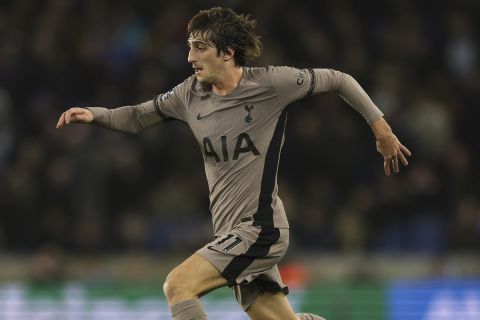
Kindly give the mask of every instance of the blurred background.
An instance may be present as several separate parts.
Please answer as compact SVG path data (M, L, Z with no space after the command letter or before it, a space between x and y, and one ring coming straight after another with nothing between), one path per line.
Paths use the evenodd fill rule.
M187 61L186 28L189 19L201 9L222 5L256 17L264 46L263 55L252 66L281 65L338 69L355 77L381 109L400 140L414 153L407 168L385 178L382 157L376 153L374 137L365 121L334 94L323 94L295 103L290 112L279 175L279 188L291 225L291 245L281 270L292 291L291 300L298 310L316 312L330 319L480 319L480 175L474 164L480 162L478 123L480 116L480 2L476 0L438 1L395 0L391 1L264 1L238 0L222 1L4 0L0 2L0 319L169 319L161 288L166 272L213 238L201 152L187 126L173 121L153 127L135 136L88 126L75 125L56 131L57 118L70 106L102 106L112 108L144 102L174 87L193 72ZM246 319L227 288L204 299L212 319Z

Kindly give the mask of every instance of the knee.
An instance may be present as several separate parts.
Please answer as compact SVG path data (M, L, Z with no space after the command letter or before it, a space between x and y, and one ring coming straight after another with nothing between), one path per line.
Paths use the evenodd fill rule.
M195 294L189 289L188 285L180 273L175 270L173 270L167 277L163 285L163 289L165 296L170 304L176 303L187 299L194 298Z
M178 275L177 277L173 271L167 276L167 277L163 285L163 291L168 301L169 301L179 294L182 290L181 286L181 282L178 279Z

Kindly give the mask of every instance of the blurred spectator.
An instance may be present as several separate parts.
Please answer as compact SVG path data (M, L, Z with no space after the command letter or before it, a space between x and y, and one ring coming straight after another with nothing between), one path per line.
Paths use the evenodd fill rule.
M450 232L450 245L452 250L459 251L477 252L480 247L480 204L477 198L468 195L461 198L455 210Z
M12 102L8 92L0 87L0 174L3 170L2 169L7 161L7 157L9 156L13 145L14 137L13 118L11 115L11 106Z
M447 64L452 74L460 80L463 81L472 76L477 68L479 51L477 47L478 43L475 39L472 28L473 28L472 23L467 14L460 12L454 12L449 14L447 18L449 37L446 46L446 52Z

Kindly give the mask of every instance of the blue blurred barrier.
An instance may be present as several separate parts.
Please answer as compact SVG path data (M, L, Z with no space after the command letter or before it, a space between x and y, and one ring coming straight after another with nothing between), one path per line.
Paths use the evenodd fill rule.
M389 320L449 320L453 319L458 320L476 320L480 319L480 280L476 279L470 280L434 280L418 281L412 280L392 282L389 286L387 292L387 299Z

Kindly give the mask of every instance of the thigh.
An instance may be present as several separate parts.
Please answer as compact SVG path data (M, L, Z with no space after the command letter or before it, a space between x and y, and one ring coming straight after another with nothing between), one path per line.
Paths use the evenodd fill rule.
M254 320L298 320L287 298L284 293L281 292L273 293L266 292L257 296L250 308L246 311L249 317Z
M215 267L208 261L197 253L195 253L171 271L167 277L167 281L172 280L182 283L182 286L186 288L188 292L192 292L197 296L201 296L217 288L227 285L227 282Z

